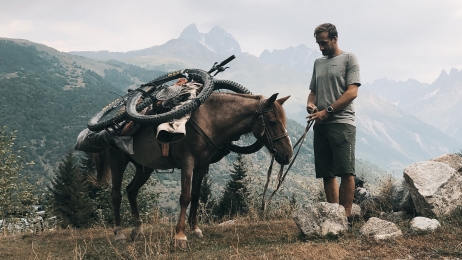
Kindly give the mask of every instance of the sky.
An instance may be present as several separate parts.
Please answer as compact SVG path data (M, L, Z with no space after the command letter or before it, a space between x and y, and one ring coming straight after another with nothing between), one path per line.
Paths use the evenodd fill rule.
M259 56L263 50L283 49L293 46L304 44L313 49L317 49L313 33L315 27L322 23L329 22L335 24L339 33L339 46L342 50L355 53L360 63L363 82L370 82L380 78L387 77L397 81L412 78L424 83L433 83L444 68L448 73L451 68L462 69L462 0L433 1L429 0L334 0L315 1L309 0L235 0L231 1L189 0L143 0L139 1L103 0L51 0L47 1L33 0L0 0L0 37L25 39L30 41L47 45L61 51L94 51L105 50L123 52L140 49L163 44L172 38L178 38L183 29L192 23L196 24L200 32L205 33L216 25L230 33L240 44L242 51Z

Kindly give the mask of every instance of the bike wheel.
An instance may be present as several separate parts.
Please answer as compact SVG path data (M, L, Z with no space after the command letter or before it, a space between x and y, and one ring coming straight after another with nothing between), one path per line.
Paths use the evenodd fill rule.
M177 109L168 111L160 111L159 113L152 115L143 115L138 112L152 104L152 99L146 98L142 102L137 105L139 99L142 98L142 93L136 93L127 101L126 107L127 117L133 121L142 124L151 124L167 122L177 118L180 118L186 114L198 108L201 104L205 102L214 89L214 83L212 77L205 71L197 69L187 69L183 71L184 76L186 76L190 79L203 84L203 89L194 100L185 104L179 106Z
M109 104L91 118L87 124L88 128L93 131L100 131L115 124L119 123L127 119L127 115L125 107L129 99L134 95L141 89L144 93L152 88L172 80L174 80L184 76L180 71L175 71L160 76L146 84L136 90L134 90L123 96L115 100ZM140 104L139 110L142 110L150 104Z
M217 79L219 80L214 80L214 91L218 91L223 89L232 91L237 93L246 94L251 94L251 92L246 88L240 84L237 83L229 80L225 80Z
M124 108L126 103L133 93L130 93L118 98L109 104L91 118L87 124L88 129L95 131L100 131L111 125L121 122L126 119L126 113Z

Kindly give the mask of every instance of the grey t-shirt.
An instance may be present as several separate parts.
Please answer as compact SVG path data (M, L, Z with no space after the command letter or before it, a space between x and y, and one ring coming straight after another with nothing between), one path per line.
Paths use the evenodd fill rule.
M319 58L314 62L313 73L310 85L310 89L316 93L316 105L319 111L326 109L342 96L346 91L348 86L352 84L361 85L360 80L360 68L356 56L351 53L344 52L332 58L325 57ZM325 121L318 122L322 124L337 123L346 123L355 126L355 114L353 102L345 108L330 115Z

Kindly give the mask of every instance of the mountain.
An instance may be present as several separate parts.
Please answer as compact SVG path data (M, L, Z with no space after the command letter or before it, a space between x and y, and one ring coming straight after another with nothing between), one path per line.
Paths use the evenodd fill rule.
M221 55L227 55L229 56L236 53L241 53L241 49L239 43L235 40L233 36L221 28L217 26L213 27L209 33L200 33L197 28L195 24L191 24L183 30L178 39L185 40L191 42L198 42L209 49L211 51Z
M53 176L56 165L60 162L63 155L72 148L78 134L86 125L90 117L129 88L142 82L146 82L161 74L161 72L147 70L117 61L100 62L60 52L46 46L22 40L9 39L1 38L0 43L0 110L1 126L7 126L9 131L18 130L17 147L24 147L24 158L26 162L34 161L35 165L26 167L25 171L37 179L44 178L49 180Z
M322 56L318 51L311 49L303 44L296 47L291 47L281 50L274 50L271 52L265 49L260 55L259 59L265 62L275 64L281 65L292 68L301 72L312 74L314 61Z
M35 165L26 167L23 171L44 187L54 175L58 164L66 153L71 150L78 134L86 125L90 117L111 101L118 95L125 93L126 89L151 80L163 72L148 70L114 60L104 61L97 61L78 56L60 52L46 46L23 40L8 39L2 38L0 42L0 115L3 120L1 126L6 125L9 130L18 130L17 148L22 147L25 162L34 161ZM310 132L283 186L283 190L290 194L295 192L309 194L312 190L308 189L314 182L314 173L312 143L312 133ZM155 178L159 179L160 191L166 191L162 196L166 199L162 202L165 207L171 203L177 204L180 177L178 171L173 174L156 174ZM229 178L230 170L236 155L231 154L219 162L211 166L210 174L213 181L215 194L219 194ZM262 150L250 156L252 179L263 185L270 159L267 149ZM383 170L363 160L357 160L358 174L372 182L384 174ZM303 133L305 127L292 120L288 120L288 130L293 144ZM243 137L241 142L251 142L248 137ZM277 174L274 169L273 177Z
M424 84L412 79L405 82L396 82L390 79L384 78L369 84L363 84L360 88L359 96L355 102L357 107L358 158L366 159L400 176L403 168L408 164L417 161L427 160L447 152L457 151L461 146L460 138L455 136L461 131L462 118L450 113L428 117L431 113L449 109L456 110L459 106L445 101L448 94L459 100L456 87L433 102L424 101L430 97L437 96L448 91L436 90L442 83ZM259 57L246 53L242 53L237 47L233 49L237 58L228 64L231 68L216 76L235 81L245 86L254 93L268 96L279 92L281 96L292 95L285 105L287 116L302 124L306 124L306 101L309 91L308 86L310 82L313 62L321 55L317 50L313 50L304 45L281 50L263 51ZM216 50L220 47L205 40L215 29L222 40L218 42L229 49L236 40L220 28L213 29L208 33L200 33L194 23L182 31L178 39L173 39L164 44L137 51L128 52L124 54L109 53L108 57L119 54L121 61L150 69L174 70L189 67L208 69L213 62L222 60L228 56ZM445 87L449 82L456 84L459 74L452 70L449 74L441 76L436 82L444 82ZM79 53L90 57L99 53ZM444 129L441 122L445 123Z
M425 84L411 79L405 82L399 81L398 82L387 79L376 80L371 84L365 84L364 87L368 89L374 94L381 97L394 104L408 113L418 118L424 122L435 127L462 143L462 112L462 81L462 72L454 68L448 74L444 69L438 78L431 84Z

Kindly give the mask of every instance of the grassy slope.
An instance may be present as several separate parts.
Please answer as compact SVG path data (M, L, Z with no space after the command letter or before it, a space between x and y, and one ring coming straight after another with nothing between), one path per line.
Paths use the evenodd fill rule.
M0 259L7 259L407 259L411 257L415 259L441 259L447 257L453 259L462 257L462 248L460 242L462 231L460 226L443 227L433 233L423 234L413 233L407 229L408 222L400 224L404 234L403 238L391 241L378 242L359 236L359 230L362 223L356 223L351 231L336 238L301 238L298 229L292 220L262 221L257 221L249 219L240 219L236 225L221 227L215 225L203 226L204 238L200 239L189 237L189 243L187 249L183 250L170 246L174 229L173 223L162 221L157 225L146 225L143 237L134 243L130 242L118 244L112 242L113 236L111 229L96 228L85 230L63 230L52 232L46 232L35 235L19 235L12 237L0 238ZM123 232L128 236L130 229Z

